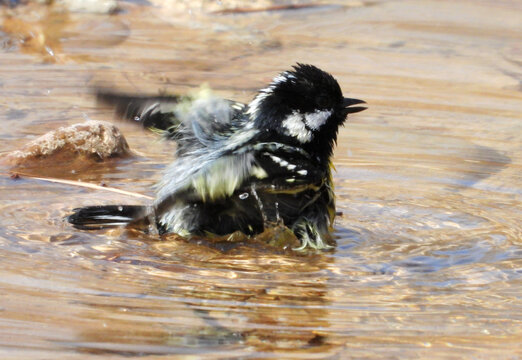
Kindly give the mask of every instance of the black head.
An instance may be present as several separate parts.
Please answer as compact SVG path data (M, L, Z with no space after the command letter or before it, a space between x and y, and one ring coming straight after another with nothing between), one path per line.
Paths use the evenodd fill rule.
M344 98L338 82L329 74L312 65L297 64L291 71L286 71L277 76L267 88L261 90L250 104L248 112L258 128L279 134L305 148L319 148L326 156L330 156L337 136L338 127L343 124L348 114L363 111L366 107L349 107L352 105L364 103L364 101Z

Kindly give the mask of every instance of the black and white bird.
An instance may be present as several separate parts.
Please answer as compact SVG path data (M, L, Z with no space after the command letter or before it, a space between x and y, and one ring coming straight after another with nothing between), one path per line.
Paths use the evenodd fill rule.
M114 106L121 117L137 121L146 127L162 130L166 138L177 142L176 160L168 167L157 187L156 200L149 206L131 206L125 205L91 206L77 209L67 220L77 228L89 230L116 226L145 227L160 234L175 233L183 236L198 235L224 235L239 231L247 235L258 234L271 224L282 223L292 231L301 242L300 248L324 249L332 246L334 242L330 233L335 215L335 200L332 181L331 159L339 127L345 122L347 115L364 110L363 101L343 97L339 84L330 74L312 65L297 64L292 70L282 72L248 104L221 99L209 93L196 97L163 96L145 97L99 92L98 99Z

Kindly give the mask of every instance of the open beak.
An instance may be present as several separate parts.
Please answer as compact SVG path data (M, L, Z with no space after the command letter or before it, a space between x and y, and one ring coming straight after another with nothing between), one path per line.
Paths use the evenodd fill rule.
M366 104L366 102L362 100L349 98L344 98L343 102L343 106L346 113L346 114L355 113L368 109L364 106L358 106L352 107L352 105L362 104Z

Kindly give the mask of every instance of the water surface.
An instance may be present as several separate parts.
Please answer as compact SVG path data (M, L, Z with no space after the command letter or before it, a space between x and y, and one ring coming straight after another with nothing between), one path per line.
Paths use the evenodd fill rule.
M74 230L62 220L72 208L92 204L145 202L127 196L27 178L10 179L4 166L0 180L0 354L2 358L120 359L134 357L157 359L174 355L210 359L234 358L513 359L521 357L522 201L522 96L521 92L522 26L518 1L449 2L424 0L348 2L298 10L223 14L153 2L122 2L123 11L113 15L58 13L39 6L18 7L11 18L3 8L0 38L0 152L7 152L52 129L88 119L113 119L110 109L96 107L89 89L99 85L154 94L161 90L184 92L206 82L222 96L247 101L277 73L298 61L314 64L334 74L347 95L367 100L370 109L351 118L341 131L334 161L339 217L336 223L337 248L333 251L307 254L273 252L246 247L225 252L179 240L163 241L117 230L88 233ZM138 157L96 165L85 171L56 170L56 177L86 181L150 195L165 165L172 160L173 148L132 126L119 124Z

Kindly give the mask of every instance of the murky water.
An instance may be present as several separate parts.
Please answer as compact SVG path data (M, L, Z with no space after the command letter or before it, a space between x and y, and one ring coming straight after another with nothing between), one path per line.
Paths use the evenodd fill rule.
M3 11L0 38L0 152L16 149L36 136L63 125L90 119L112 119L111 110L97 108L89 92L92 86L112 86L122 90L155 93L160 89L183 92L205 81L223 96L246 101L275 74L297 61L314 64L335 74L346 94L367 100L370 109L353 117L341 132L335 157L338 210L344 214L336 222L336 251L311 254L277 254L247 247L225 252L178 240L160 242L142 235L110 231L90 233L75 231L61 219L74 207L103 203L137 203L132 197L27 178L10 179L4 167L0 179L0 358L168 358L174 354L188 358L317 358L398 359L408 358L453 359L516 359L522 355L522 261L522 92L522 9L518 1L453 2L425 0L354 2L297 10L234 14L205 14L155 2L123 2L124 11L114 15L53 13L40 6L19 7L11 18ZM56 177L88 181L150 195L162 168L171 160L172 148L136 128L120 124L137 157L73 173L56 172Z

